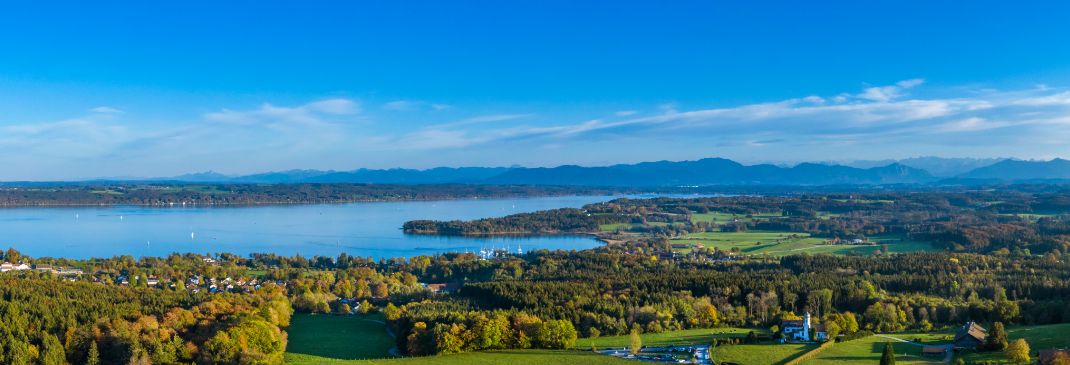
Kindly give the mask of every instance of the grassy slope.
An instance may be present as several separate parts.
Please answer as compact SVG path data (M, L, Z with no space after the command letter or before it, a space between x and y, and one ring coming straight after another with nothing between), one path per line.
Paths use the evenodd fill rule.
M737 247L744 254L766 254L777 256L796 254L804 252L814 254L818 253L841 254L871 254L879 250L882 246L830 245L823 245L824 239L810 237L808 233L798 233L775 231L751 231L747 232L706 232L691 234L671 240L672 243L702 244L707 248L717 247L722 250L730 250ZM874 237L873 240L883 244L887 243L889 250L896 253L937 250L927 242L907 241L892 237Z
M637 362L620 359L610 356L581 351L541 350L505 350L501 351L469 353L424 357L375 360L341 360L322 358L308 358L306 362L291 362L289 356L286 363L297 364L352 365L408 365L437 364L465 364L482 365L499 364L522 365L546 365L567 364L618 365L637 364Z
M766 213L756 214L749 217L745 215L741 215L719 212L710 212L708 213L696 213L691 215L691 221L696 222L721 223L727 223L736 220L747 222L748 221L753 221L759 218L777 218L782 217L782 213Z
M298 314L293 317L291 325L288 330L287 362L300 364L304 363L311 364L321 363L322 359L353 359L390 357L388 350L394 346L394 341L385 330L384 325L374 321L381 320L380 316L374 317L340 316Z
M640 335L645 346L680 345L687 345L710 344L714 338L743 337L752 329L738 328L712 328L710 329L694 329L656 333L646 333ZM624 335L622 336L610 336L593 339L583 338L577 340L576 348L587 349L594 345L601 349L612 347L627 347L630 343L630 336ZM754 330L758 333L763 333L763 330Z
M782 364L811 350L817 347L817 345L809 344L758 344L754 345L739 345L723 346L715 348L711 352L712 359L719 363L724 362L731 362L741 364Z
M892 343L896 356L896 364L914 365L942 363L943 357L923 357L921 353L922 347L875 336L870 336L865 338L835 344L819 353L813 358L803 362L803 365L834 363L844 365L871 365L879 362L886 343ZM930 343L934 344L947 343L942 335L908 334L895 334L894 337L912 341L920 337L923 343Z

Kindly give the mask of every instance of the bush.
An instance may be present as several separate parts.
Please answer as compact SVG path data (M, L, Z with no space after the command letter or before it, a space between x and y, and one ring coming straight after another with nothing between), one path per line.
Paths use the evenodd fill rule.
M842 342L849 341L870 336L874 333L870 331L859 331L851 333L844 334L836 338L836 342Z

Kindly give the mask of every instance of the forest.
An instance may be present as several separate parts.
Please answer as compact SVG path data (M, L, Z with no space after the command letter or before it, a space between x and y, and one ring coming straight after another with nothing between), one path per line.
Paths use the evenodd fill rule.
M157 206L188 205L312 204L363 202L460 199L579 195L606 195L632 193L638 190L627 188L565 187L522 185L467 185L455 184L425 185L399 185L343 183L275 184L178 184L162 183L76 184L43 183L37 184L0 184L0 206L138 205Z

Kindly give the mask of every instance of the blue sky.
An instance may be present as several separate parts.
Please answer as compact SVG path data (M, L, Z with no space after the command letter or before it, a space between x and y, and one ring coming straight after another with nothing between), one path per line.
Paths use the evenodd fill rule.
M208 169L233 174L297 168L340 169L399 167L599 164L721 156L746 162L904 158L914 156L1051 158L1070 156L1070 29L1070 5L1060 2L802 2L439 2L403 1L379 2L42 2L0 4L0 160L2 180L82 178L104 176L164 176Z

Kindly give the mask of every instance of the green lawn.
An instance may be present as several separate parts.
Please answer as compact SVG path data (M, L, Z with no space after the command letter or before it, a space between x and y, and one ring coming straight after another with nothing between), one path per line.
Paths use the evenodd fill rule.
M292 362L289 356L286 363L295 364L355 365L410 365L437 364L494 365L498 364L525 365L585 364L598 365L634 365L639 363L610 356L583 351L543 350L504 350L502 351L467 353L426 357L400 358L376 360L342 360L323 358L308 358L306 362Z
M739 328L710 328L708 329L694 329L656 333L645 333L640 335L645 346L682 345L689 345L710 344L714 338L722 338L733 337L742 338L753 329ZM588 349L593 345L600 349L615 347L627 347L630 343L630 335L612 336L600 337L595 339L583 338L577 340L576 349ZM768 333L768 330L757 329L753 330L758 334Z
M875 336L863 338L834 344L820 352L814 357L802 362L803 365L810 365L834 363L844 365L870 365L878 363L884 349L885 343L892 343L896 358L897 364L913 365L932 364L942 363L944 357L925 357L921 355L922 347ZM890 336L912 341L920 337L923 343L930 344L945 344L950 341L943 341L944 335L910 334L894 334Z
M883 247L879 245L826 245L824 239L811 237L808 233L798 233L778 231L749 231L747 232L705 232L686 235L672 239L671 243L682 243L692 246L700 244L707 248L715 247L724 250L731 250L736 249L743 254L768 254L774 256L783 256L802 253L855 254L865 255L874 253ZM926 242L912 241L890 236L878 236L870 239L887 246L890 252L899 253L938 250Z
M287 363L300 364L318 364L330 359L361 359L390 357L388 350L394 346L394 339L390 337L381 321L381 315L373 316L342 316L297 314L292 317L291 325L288 329L288 343L286 357Z
M774 212L754 214L749 217L744 215L720 212L710 212L706 213L693 213L691 216L691 222L725 223L731 222L734 220L747 221L751 221L758 219L779 218L783 215L779 212Z
M711 350L711 358L718 363L727 362L742 364L782 364L811 350L817 347L817 345L811 344L771 344L739 345L732 345L716 347Z

